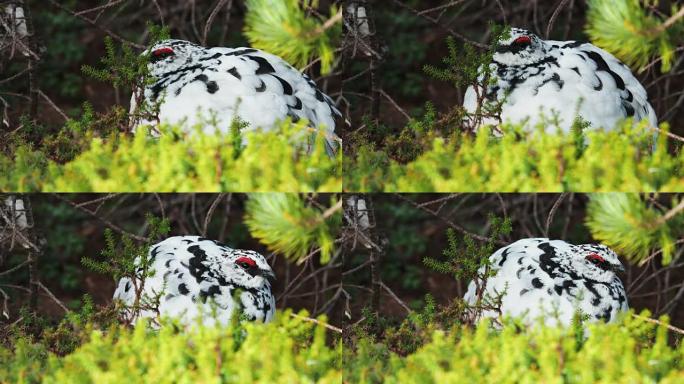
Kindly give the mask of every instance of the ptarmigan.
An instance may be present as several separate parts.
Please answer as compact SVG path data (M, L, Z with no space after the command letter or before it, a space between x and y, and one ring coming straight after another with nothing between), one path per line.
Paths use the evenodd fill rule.
M312 127L323 130L326 138L326 149L331 156L338 149L338 140L334 133L336 116L342 117L332 99L323 93L307 75L300 72L279 57L254 48L203 47L187 41L170 39L159 42L142 54L150 54L149 67L155 82L144 89L144 99L152 104L163 98L158 117L160 122L175 123L185 122L187 128L215 117L218 128L225 132L237 117L250 125L247 129L272 129L275 124L289 117L295 122L301 119L307 119ZM131 113L136 108L135 93L131 100ZM141 123L154 125L158 122L142 121ZM213 126L203 125L212 132Z
M574 245L561 240L550 240L546 238L526 238L518 241L496 251L490 258L492 271L496 273L487 279L484 292L493 297L504 292L501 309L502 314L523 318L526 323L533 324L541 314L546 324L570 325L577 308L592 321L601 320L609 322L615 319L617 314L628 309L626 293L623 284L615 272L624 270L616 254L605 245L593 244ZM467 303L476 303L478 288L472 280L464 297ZM499 313L495 311L483 311L482 317L498 318Z
M143 301L153 302L155 297L159 296L158 314L154 309L144 309L138 316L156 319L159 315L177 318L184 324L190 324L201 317L204 324L228 324L236 307L235 299L239 296L241 312L247 319L267 322L273 319L275 308L275 300L271 290L269 279L274 279L275 275L263 256L254 251L234 249L215 241L197 236L176 236L167 239L152 246L149 251L150 268L155 274L145 280L141 297ZM140 279L121 278L113 297L130 307L136 299L136 288L141 286ZM136 315L127 310L128 318L136 320Z
M477 107L477 94L484 95L489 102L504 100L500 117L504 121L517 123L529 118L528 126L532 127L541 121L540 112L549 121L557 114L559 125L563 131L570 131L577 114L590 123L593 129L601 127L608 130L613 129L618 122L628 117L633 117L635 122L646 119L651 126L657 126L657 119L654 111L648 101L645 89L632 74L629 68L609 53L589 43L545 40L523 29L513 28L508 39L499 41L490 66L495 81L488 85L484 94L481 87L477 93L471 85L467 90L464 99L464 108L473 113ZM496 125L499 121L487 117L483 123Z

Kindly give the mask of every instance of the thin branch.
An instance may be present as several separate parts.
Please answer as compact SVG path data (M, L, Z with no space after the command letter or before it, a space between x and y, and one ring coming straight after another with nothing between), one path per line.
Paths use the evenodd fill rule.
M684 200L682 200L679 204L667 212L655 222L656 226L659 226L664 224L682 211L684 210Z
M552 207L547 219L545 227L545 236L549 238L549 228L557 210L564 199L566 197L567 193L562 193L556 201Z
M130 237L136 240L141 241L149 241L150 239L146 237L137 235L129 232L118 226L110 221L103 218L88 209L79 206L78 204L67 199L58 194L52 194L53 196L62 201L83 212L100 221L116 232Z
M391 297L405 309L409 314L413 312L391 289L382 282L380 282L381 287L387 292L389 293Z
M51 100L43 91L39 89L38 94L45 99L52 108L62 116L65 121L69 121L69 117Z
M439 27L442 28L454 36L465 42L483 49L489 48L486 44L483 44L469 39L463 35L457 32L451 28L442 24L436 19L427 15L421 13L403 2L399 0L392 0L393 2L401 7L422 18L429 21Z
M230 10L232 7L233 0L219 0L219 1L215 8L213 9L206 22L202 38L202 44L204 45L208 44L206 42L209 31L213 23L215 18L218 14L221 9L225 5L229 2L228 7L228 14L230 14Z
M54 0L48 0L51 4L65 12L69 13L73 16L78 18L107 34L114 39L120 42L131 46L140 49L144 49L145 46L127 40L115 33L108 29L101 26L94 21L67 8L60 4Z
M220 193L214 200L209 208L204 221L202 231L202 236L206 237L208 226L210 221L213 216L215 210L225 195L224 193Z
M70 313L71 311L65 306L63 302L58 299L42 282L37 282L38 285L59 307L63 309L65 313Z
M305 321L310 322L324 326L324 327L333 331L341 334L342 333L342 329L320 321L316 319L305 317L295 314L291 313L290 315L295 318L297 318Z
M411 119L410 115L403 110L395 101L393 98L382 89L381 90L380 88L379 93L387 99L409 122Z
M659 320L641 316L636 314L632 314L633 317L649 322L661 325L677 333L682 334L684 335L684 329L681 329L676 327L669 324L664 323L660 321Z
M551 31L556 20L561 11L569 1L570 0L561 0L561 2L557 8L554 11L549 21L546 31L545 37L548 39Z
M684 6L678 12L670 17L662 24L658 25L658 26L648 30L645 33L649 35L656 35L660 34L673 25L680 19L684 16Z

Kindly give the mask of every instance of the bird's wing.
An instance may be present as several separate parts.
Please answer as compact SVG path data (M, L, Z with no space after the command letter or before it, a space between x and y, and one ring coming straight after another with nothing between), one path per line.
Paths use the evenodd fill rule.
M341 118L341 112L336 108L333 100L322 92L311 79L277 56L252 48L217 48L209 48L206 55L198 60L217 69L216 73L208 73L209 79L215 79L219 87L217 94L223 98L236 99L241 96L241 112L255 121L263 121L266 116L271 122L289 117L295 122L301 119L307 119L314 128L322 129L325 134L331 150L337 148L337 141L334 133L336 118ZM222 83L227 86L225 93L221 93Z
M571 69L579 73L579 83L586 85L589 89L604 92L614 92L619 98L626 116L634 116L636 121L646 119L654 126L658 123L654 111L649 103L647 94L644 88L628 67L608 52L589 43L548 42L560 44L564 55L559 57L559 65L566 70ZM567 48L562 49L564 43Z

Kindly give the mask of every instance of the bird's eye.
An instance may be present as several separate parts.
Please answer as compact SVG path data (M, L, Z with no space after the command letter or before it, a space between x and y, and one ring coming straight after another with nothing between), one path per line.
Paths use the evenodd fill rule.
M531 44L531 38L528 36L520 36L513 41L514 44L523 45L527 45Z
M172 48L168 47L163 47L152 51L151 56L151 62L155 62L174 55L174 52Z
M605 262L605 259L597 254L592 253L586 257L589 261L595 264L600 264Z
M246 269L252 268L256 267L256 262L253 260L249 258L245 257L241 257L236 260L235 263L239 266Z

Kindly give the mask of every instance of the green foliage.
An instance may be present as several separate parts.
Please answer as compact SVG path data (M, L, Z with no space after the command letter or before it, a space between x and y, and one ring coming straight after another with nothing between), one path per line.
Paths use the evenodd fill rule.
M127 86L139 82L141 74L147 73L148 57L139 55L128 45L122 45L121 51L118 51L116 46L110 37L105 37L105 56L100 59L105 68L98 69L88 65L82 65L82 72L89 77L105 82L111 83L116 87Z
M0 190L25 191L108 191L152 191L156 192L175 191L293 191L341 191L341 150L335 159L326 155L323 135L318 135L312 149L308 151L300 147L302 132L310 133L305 123L285 123L270 132L248 132L244 134L248 145L236 147L236 143L230 133L205 134L199 128L193 133L182 133L178 127L162 126L160 138L151 138L144 129L139 129L134 136L111 132L106 139L97 137L90 131L78 136L74 145L83 146L72 159L64 163L54 160L54 154L47 148L34 148L32 144L23 143L14 148L10 154L0 154Z
M364 191L410 192L475 191L479 192L621 191L675 191L684 189L684 152L677 148L674 154L669 154L667 137L660 133L656 146L652 150L652 136L642 123L633 128L629 120L617 129L610 131L591 130L583 133L585 140L579 142L575 133L547 132L553 128L536 127L535 131L526 133L519 126L503 125L502 130L510 133L494 139L485 129L479 131L475 137L465 134L455 134L447 140L442 138L431 139L430 148L409 163L403 164L385 152L370 145L361 145L354 157L344 157L344 169L351 171L345 174L345 190ZM668 130L664 124L661 129Z
M490 48L484 52L479 52L473 45L465 44L462 49L458 46L454 38L450 36L446 40L448 51L448 56L444 57L442 61L446 68L440 68L430 65L425 65L423 69L428 75L439 80L451 83L456 88L473 85L480 75L485 83L490 79L492 70L489 65L492 61L492 58L496 48L496 44L490 44ZM490 24L490 28L492 35L492 41L495 42L507 37L510 33L510 29Z
M319 58L321 62L321 73L329 73L332 69L337 41L341 33L341 15L336 6L332 6L329 13L331 18L326 21L321 21L307 9L318 7L318 0L286 0L274 2L269 0L246 0L248 10L245 19L244 33L252 46L270 52L283 58L294 66L300 68L306 66L314 58Z
M684 208L678 195L671 198L672 210L659 204L655 204L653 200L644 200L639 194L615 193L607 194L593 194L587 208L587 225L591 231L594 238L608 245L623 256L634 262L645 262L651 252L657 249L662 252L662 263L666 265L671 263L676 240L684 237ZM672 213L672 217L666 218L665 210Z
M119 50L111 37L106 36L104 40L105 48L105 56L100 60L104 68L98 69L88 65L82 65L82 71L86 75L104 82L110 83L116 87L136 85L143 85L150 81L148 68L150 53L144 55L140 55L134 52L131 46L122 43ZM160 27L148 23L147 28L150 36L149 45L153 45L159 41L170 38L169 27Z
M636 66L643 70L652 58L658 55L661 59L661 70L668 73L674 60L677 44L681 43L684 32L684 14L679 13L682 8L673 3L671 11L673 16L669 19L671 24L667 25L661 15L654 12L652 7L645 5L641 0L589 0L588 6L586 31L594 44L609 51L628 64ZM658 1L645 2L657 5Z
M657 326L643 317L649 314L645 313L638 317L628 314L614 324L597 323L588 325L587 337L579 341L573 329L538 326L522 330L510 321L500 330L493 330L486 321L473 330L467 327L456 326L449 330L432 330L428 341L414 352L405 356L392 352L385 344L366 338L344 351L345 381L357 383L455 383L474 382L519 383L561 382L568 383L623 382L656 382L671 383L680 382L684 376L684 346L675 347L668 345L667 318L660 318L661 324Z
M127 277L132 278L136 276L141 278L148 277L149 273L148 269L151 262L147 257L150 246L160 240L168 234L170 230L170 226L168 220L155 217L147 213L146 218L146 226L148 230L147 242L137 243L128 235L121 235L118 240L111 230L107 228L104 233L105 239L105 248L101 253L104 260L100 261L86 256L81 259L82 264L88 268L99 273L112 276L114 280L118 280L123 277ZM137 269L143 272L140 274L136 273Z
M130 89L133 93L134 104L136 108L128 119L126 130L130 128L128 124L133 125L142 120L156 120L162 99L153 104L145 100L142 91L146 85L154 84L154 80L150 74L148 66L151 52L142 55L135 53L130 45L122 44L119 50L111 38L107 36L104 41L105 47L105 56L100 59L103 68L99 69L88 65L82 65L82 72L92 78L112 84L116 88ZM150 35L149 45L153 45L162 40L170 38L168 27L159 27L148 23L147 28Z
M0 382L35 383L110 383L131 382L160 383L185 382L217 382L236 383L259 382L286 383L339 383L341 379L341 343L337 342L332 346L326 343L325 327L291 316L289 310L278 314L273 322L267 324L257 323L241 323L235 326L219 328L198 326L191 330L181 331L173 326L166 326L157 331L149 330L142 321L133 330L120 326L111 326L104 330L89 326L78 332L84 336L83 344L63 357L49 351L45 344L20 336L12 348L0 345ZM325 318L318 319L325 323Z
M447 233L448 247L442 252L447 260L443 261L429 257L423 258L423 263L429 268L438 272L453 276L455 279L468 281L476 277L483 279L489 276L477 276L479 268L486 268L488 271L489 262L489 258L494 251L496 246L495 241L501 237L510 234L512 227L510 218L503 219L489 215L490 230L485 242L476 241L471 235L466 234L463 238L464 247L460 245L459 238L452 228L447 229Z
M307 203L307 197L295 194L273 193L251 194L246 206L246 214L245 221L251 234L274 251L283 254L287 257L302 262L315 246L320 248L320 263L328 263L334 251L334 242L341 224L341 202L337 196L331 197L330 208L321 207L317 204Z

